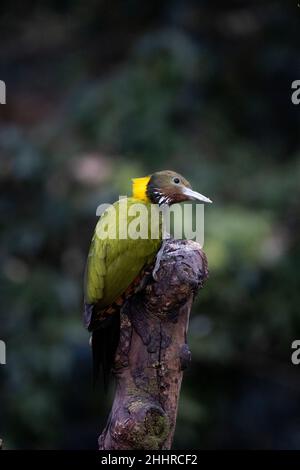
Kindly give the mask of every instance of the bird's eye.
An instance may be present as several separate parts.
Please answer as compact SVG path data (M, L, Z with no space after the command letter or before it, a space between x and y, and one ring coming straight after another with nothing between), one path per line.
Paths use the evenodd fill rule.
M180 179L177 177L176 176L173 180L173 181L175 184L179 184L180 183Z

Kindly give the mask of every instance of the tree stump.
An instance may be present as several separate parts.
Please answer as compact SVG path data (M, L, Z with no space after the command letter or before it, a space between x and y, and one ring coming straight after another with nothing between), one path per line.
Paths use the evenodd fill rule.
M182 240L167 240L155 281L152 277L145 280L143 288L126 302L121 311L121 326L120 339L114 366L114 373L116 380L116 389L112 409L106 426L99 438L99 449L104 450L119 450L142 449L150 450L171 448L175 428L179 396L183 372L192 358L186 340L190 312L195 295L208 275L206 256L197 242Z

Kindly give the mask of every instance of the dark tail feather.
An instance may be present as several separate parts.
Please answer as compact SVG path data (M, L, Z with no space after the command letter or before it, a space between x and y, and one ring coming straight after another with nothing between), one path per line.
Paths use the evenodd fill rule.
M116 350L119 344L120 330L120 313L115 313L115 314L103 321L100 327L93 331L92 336L93 373L93 382L95 386L99 378L101 368L102 368L104 388L107 391L109 383L110 374L114 361Z

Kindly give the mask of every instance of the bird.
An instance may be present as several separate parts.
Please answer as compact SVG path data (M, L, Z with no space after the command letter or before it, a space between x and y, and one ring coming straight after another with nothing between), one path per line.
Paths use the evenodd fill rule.
M83 315L84 325L91 333L91 341L93 364L93 380L96 384L102 368L104 386L107 387L120 335L120 311L126 300L136 292L146 272L152 269L154 278L158 269L164 246L162 225L160 220L157 238L151 239L149 228L145 238L133 238L120 236L120 227L127 230L128 224L134 219L131 215L131 208L138 203L150 213L151 206L162 207L186 201L198 201L202 203L212 203L210 199L193 190L188 180L178 173L169 170L155 172L147 176L132 179L132 195L118 200L106 211L99 218L90 246L87 259L84 280L84 311ZM109 234L111 229L115 237L101 236L104 232ZM120 210L125 203L126 210Z

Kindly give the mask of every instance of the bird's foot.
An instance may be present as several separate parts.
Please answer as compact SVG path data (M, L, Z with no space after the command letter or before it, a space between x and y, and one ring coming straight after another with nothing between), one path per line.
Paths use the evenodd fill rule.
M152 276L155 281L158 281L158 277L157 274L160 267L160 265L162 258L164 250L166 244L166 240L163 240L161 247L157 254L156 259L155 265L152 274Z

